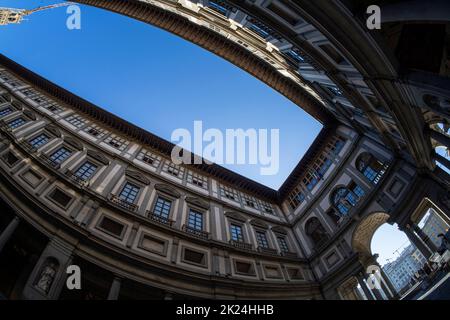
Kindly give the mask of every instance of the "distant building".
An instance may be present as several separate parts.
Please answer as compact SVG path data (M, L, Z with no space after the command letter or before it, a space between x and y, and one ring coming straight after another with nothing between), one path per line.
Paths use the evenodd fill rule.
M443 219L441 219L433 209L429 209L429 214L425 221L422 231L426 234L437 247L439 247L441 243L441 239L437 236L442 233L446 234L446 231L449 227L445 222Z
M5 8L0 8L0 25L5 25L13 23L20 23L23 17L22 13L20 10Z
M409 283L415 272L417 272L423 265L426 261L425 257L420 253L420 251L413 246L409 245L404 249L400 255L396 260L385 265L383 269L391 281L397 291L399 291L405 287Z

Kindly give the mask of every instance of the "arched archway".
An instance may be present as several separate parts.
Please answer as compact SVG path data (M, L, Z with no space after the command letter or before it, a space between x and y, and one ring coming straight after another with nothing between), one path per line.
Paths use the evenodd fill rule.
M368 215L361 220L355 229L352 235L351 245L354 252L358 254L360 262L364 270L363 274L360 275L359 283L363 290L367 299L375 298L379 300L386 299L391 299L397 297L397 291L377 261L378 255L373 253L372 248L372 241L375 234L378 229L389 220L390 216L384 212L375 212Z
M377 229L382 225L388 221L389 217L388 213L381 212L377 212L369 215L362 220L358 225L353 233L352 240L352 246L353 250L363 256L371 257L372 255L371 245L372 239Z

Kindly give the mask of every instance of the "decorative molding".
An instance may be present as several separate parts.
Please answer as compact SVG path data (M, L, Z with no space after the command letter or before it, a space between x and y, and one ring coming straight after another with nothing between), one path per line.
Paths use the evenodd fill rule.
M171 196L176 198L180 198L181 196L181 192L180 194L177 190L170 186L165 184L156 184L155 187L155 189L159 191L167 194Z
M150 180L140 173L138 172L127 169L125 172L126 175L146 185L148 185L152 182Z
M77 140L71 137L64 137L64 141L73 147L78 150L83 150L83 145Z
M98 152L88 149L87 151L87 155L100 162L105 165L109 165L110 162L109 159L102 154Z
M229 218L243 222L246 222L247 220L248 219L239 213L233 211L229 211L225 213L225 216Z
M278 233L282 234L286 234L288 233L286 229L280 226L275 226L271 228L272 231Z
M191 204L206 210L208 210L210 207L209 203L206 202L198 198L194 197L186 197L185 201Z
M29 118L34 121L35 119L36 121L36 116L34 112L32 112L29 110L25 109L23 112L23 114Z
M269 227L270 226L266 223L258 219L252 219L250 222L250 224L256 227L262 228L264 229L268 229Z

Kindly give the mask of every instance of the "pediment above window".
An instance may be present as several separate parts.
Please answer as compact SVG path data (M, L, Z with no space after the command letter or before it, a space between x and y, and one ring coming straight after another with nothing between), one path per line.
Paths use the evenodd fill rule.
M47 131L56 137L61 137L61 133L59 129L53 125L47 125L45 128Z
M239 213L233 211L229 211L225 213L225 216L232 219L243 222L246 222L247 218Z
M275 226L271 228L273 232L279 233L282 234L287 234L287 230L284 228L279 226Z
M177 198L181 197L181 195L177 190L170 186L165 184L156 184L155 187L155 189L159 191L167 194L173 197Z
M257 219L254 219L250 221L250 224L256 227L262 228L264 229L268 229L268 224L262 221Z
M186 202L187 202L198 207L202 208L206 210L208 210L210 206L208 205L210 204L198 198L194 197L186 197Z
M87 153L88 156L96 160L105 165L109 165L109 159L102 154L98 152L92 150L88 150Z
M141 173L131 170L127 169L125 172L126 175L146 185L148 185L152 182L147 178Z
M32 120L36 120L36 116L35 113L34 113L29 110L25 110L24 109L23 114L26 116L30 119Z
M75 139L71 137L65 137L64 140L65 142L73 147L78 150L83 150L83 146L82 143Z

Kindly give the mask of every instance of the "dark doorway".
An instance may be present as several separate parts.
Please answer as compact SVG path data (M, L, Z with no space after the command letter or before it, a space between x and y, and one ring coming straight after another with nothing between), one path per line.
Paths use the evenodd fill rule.
M22 298L22 292L25 284L43 250L46 246L48 239L35 229L22 220L11 238L0 253L0 299L9 299L14 300ZM2 225L1 231L3 231L7 224L11 221L13 216L12 211L3 201L0 201L1 216L0 221ZM4 224L6 215L10 217L9 221Z

